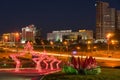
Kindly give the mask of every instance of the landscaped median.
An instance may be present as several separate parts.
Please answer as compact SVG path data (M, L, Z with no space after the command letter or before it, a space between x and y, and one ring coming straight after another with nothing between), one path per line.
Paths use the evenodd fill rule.
M71 59L70 57L69 62L64 64L61 72L53 74L47 75L44 77L44 80L118 80L120 79L120 75L119 72L120 74L120 69L112 68L103 68L97 65L97 63L94 57L91 56L87 57L84 59L81 57L77 57L77 58L73 56L71 56Z
M46 75L43 80L119 80L120 79L120 75L119 72L120 74L120 69L112 68L101 68L101 72L102 71L100 74L92 75L84 75L76 74L78 75L74 74L68 74L61 72L63 71L54 74Z

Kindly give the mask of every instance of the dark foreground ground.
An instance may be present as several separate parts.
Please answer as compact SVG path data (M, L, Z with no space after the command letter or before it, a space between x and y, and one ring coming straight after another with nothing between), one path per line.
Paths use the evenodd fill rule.
M100 74L96 75L72 75L64 74L61 72L59 72L52 74L44 76L38 76L41 77L45 77L41 79L44 80L119 80L120 78L120 76L119 72L120 74L120 69L114 68L101 68L102 72ZM0 80L35 80L35 78L36 77L30 76L17 75L6 73L0 73ZM40 78L36 78L38 80L40 80ZM34 73L33 75L35 75Z

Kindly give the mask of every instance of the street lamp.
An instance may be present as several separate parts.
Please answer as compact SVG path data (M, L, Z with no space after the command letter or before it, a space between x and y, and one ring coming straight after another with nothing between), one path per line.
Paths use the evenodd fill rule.
M15 36L17 43L19 38L19 33L17 33L19 32L15 33Z
M50 41L50 45L52 46L52 49L54 49L54 42L52 41Z
M107 35L107 43L108 45L107 50L109 54L110 46L110 39L112 36L111 32L110 34L109 32Z
M68 55L68 60L69 58L68 47L68 43L69 42L65 41L62 43L64 44Z
M44 53L45 51L45 44L43 40L41 40L41 43L43 47Z
M18 53L18 43L17 45L19 38L19 33L17 31L14 36L14 42Z
M93 48L96 52L97 50L97 46L93 46Z
M80 46L78 46L76 48L78 52L79 53L80 50ZM78 54L79 55L79 54Z
M6 36L4 37L5 41L5 45L6 49L7 49L7 46L8 36ZM7 54L7 50L6 51Z
M118 43L118 41L116 40L111 40L111 42L113 46L114 50L113 48L112 56L113 56L113 52L116 50L116 46Z
M115 47L118 42L117 40L111 40L111 42L114 48L115 51L116 48Z
M8 40L8 36L5 36L4 38L6 43Z
M66 49L68 53L68 42L66 41L64 41L64 44L66 48Z
M90 46L91 42L89 39L87 42L87 49L90 50L92 48Z

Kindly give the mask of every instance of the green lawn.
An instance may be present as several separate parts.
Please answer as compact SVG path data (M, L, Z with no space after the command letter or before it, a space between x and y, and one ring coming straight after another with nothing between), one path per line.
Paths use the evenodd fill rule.
M72 75L64 74L61 72L53 74L47 75L45 76L43 80L119 80L120 78L120 69L110 68L104 68L100 69L103 71L99 74L97 75Z

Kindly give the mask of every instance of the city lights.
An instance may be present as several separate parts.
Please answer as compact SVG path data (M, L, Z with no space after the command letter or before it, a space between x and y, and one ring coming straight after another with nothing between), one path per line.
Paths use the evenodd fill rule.
M84 80L82 79L89 80L91 79L96 80L119 80L120 76L120 61L120 11L119 0L107 0L108 2L105 0L69 0L71 1L63 0L46 0L48 1L40 0L29 0L31 1L23 0L1 0L1 13L0 22L1 26L0 46L0 80L19 80L18 77L25 78L21 80L59 80L57 79L66 80Z

